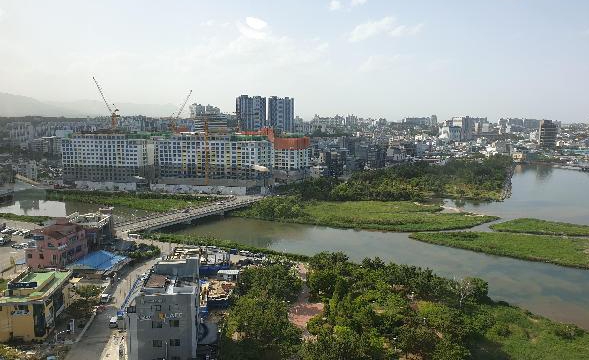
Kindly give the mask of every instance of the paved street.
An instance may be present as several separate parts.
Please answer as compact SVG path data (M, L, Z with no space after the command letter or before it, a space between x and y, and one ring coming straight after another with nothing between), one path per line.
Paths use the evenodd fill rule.
M153 259L125 273L121 274L121 280L113 287L112 294L114 299L110 305L102 312L98 313L93 322L79 343L74 344L68 354L65 360L100 359L113 359L112 354L112 346L106 346L111 338L120 331L108 327L109 321L112 316L115 316L117 311L128 292L132 284L138 276L150 269L157 260Z

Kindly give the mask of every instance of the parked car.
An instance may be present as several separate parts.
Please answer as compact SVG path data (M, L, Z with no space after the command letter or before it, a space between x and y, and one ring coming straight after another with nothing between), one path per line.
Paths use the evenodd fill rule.
M109 303L111 300L111 295L109 294L101 294L100 299L100 303L105 304Z

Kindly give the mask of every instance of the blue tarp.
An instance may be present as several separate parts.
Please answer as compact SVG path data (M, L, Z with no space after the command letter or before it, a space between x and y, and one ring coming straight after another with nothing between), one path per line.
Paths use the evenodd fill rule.
M114 254L110 252L101 250L90 253L67 267L74 269L88 269L93 270L108 271L120 264L127 261L129 259L127 257Z

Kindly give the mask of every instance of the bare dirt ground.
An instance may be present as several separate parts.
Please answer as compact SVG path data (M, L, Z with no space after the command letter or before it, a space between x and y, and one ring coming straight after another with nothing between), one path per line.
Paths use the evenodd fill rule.
M302 290L295 304L291 308L289 312L289 318L292 323L303 331L303 338L307 338L311 336L306 327L307 322L313 317L323 312L324 303L313 303L309 302L309 289L304 282ZM297 268L298 272L301 279L306 283L307 274L308 270L304 264L298 263Z

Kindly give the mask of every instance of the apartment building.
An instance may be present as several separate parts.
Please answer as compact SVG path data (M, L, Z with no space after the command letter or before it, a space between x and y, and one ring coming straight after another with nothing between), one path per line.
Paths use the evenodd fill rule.
M154 175L154 145L149 135L116 133L105 131L104 132L75 134L68 138L62 140L62 150L63 178L64 182L84 181L105 182L136 182L140 179L152 180Z
M271 144L265 137L236 134L210 134L205 141L205 135L201 133L186 133L155 139L155 152L156 174L159 179L204 179L207 174L209 179L227 179L244 180L257 179L260 175L259 171L260 167L271 169L272 164L272 151Z
M286 98L280 98L276 96L268 97L268 119L267 126L271 127L277 131L282 132L291 133L295 132L294 111L294 98L284 97Z
M540 123L538 139L539 139L539 143L542 148L550 149L554 149L556 146L556 140L558 132L558 125L554 122L550 120L542 120Z
M68 264L77 260L88 254L88 247L85 229L80 225L71 223L66 219L58 219L56 224L32 231L35 243L35 247L25 249L25 255L26 263L30 268L35 269L52 267L53 268L63 268Z
M0 298L0 342L17 341L29 342L34 341L44 341L53 330L55 325L55 320L63 310L69 306L71 298L71 288L69 282L73 271L33 271L25 270L7 284L7 288Z
M242 95L236 98L236 114L240 130L245 131L256 131L267 125L266 124L266 97Z

